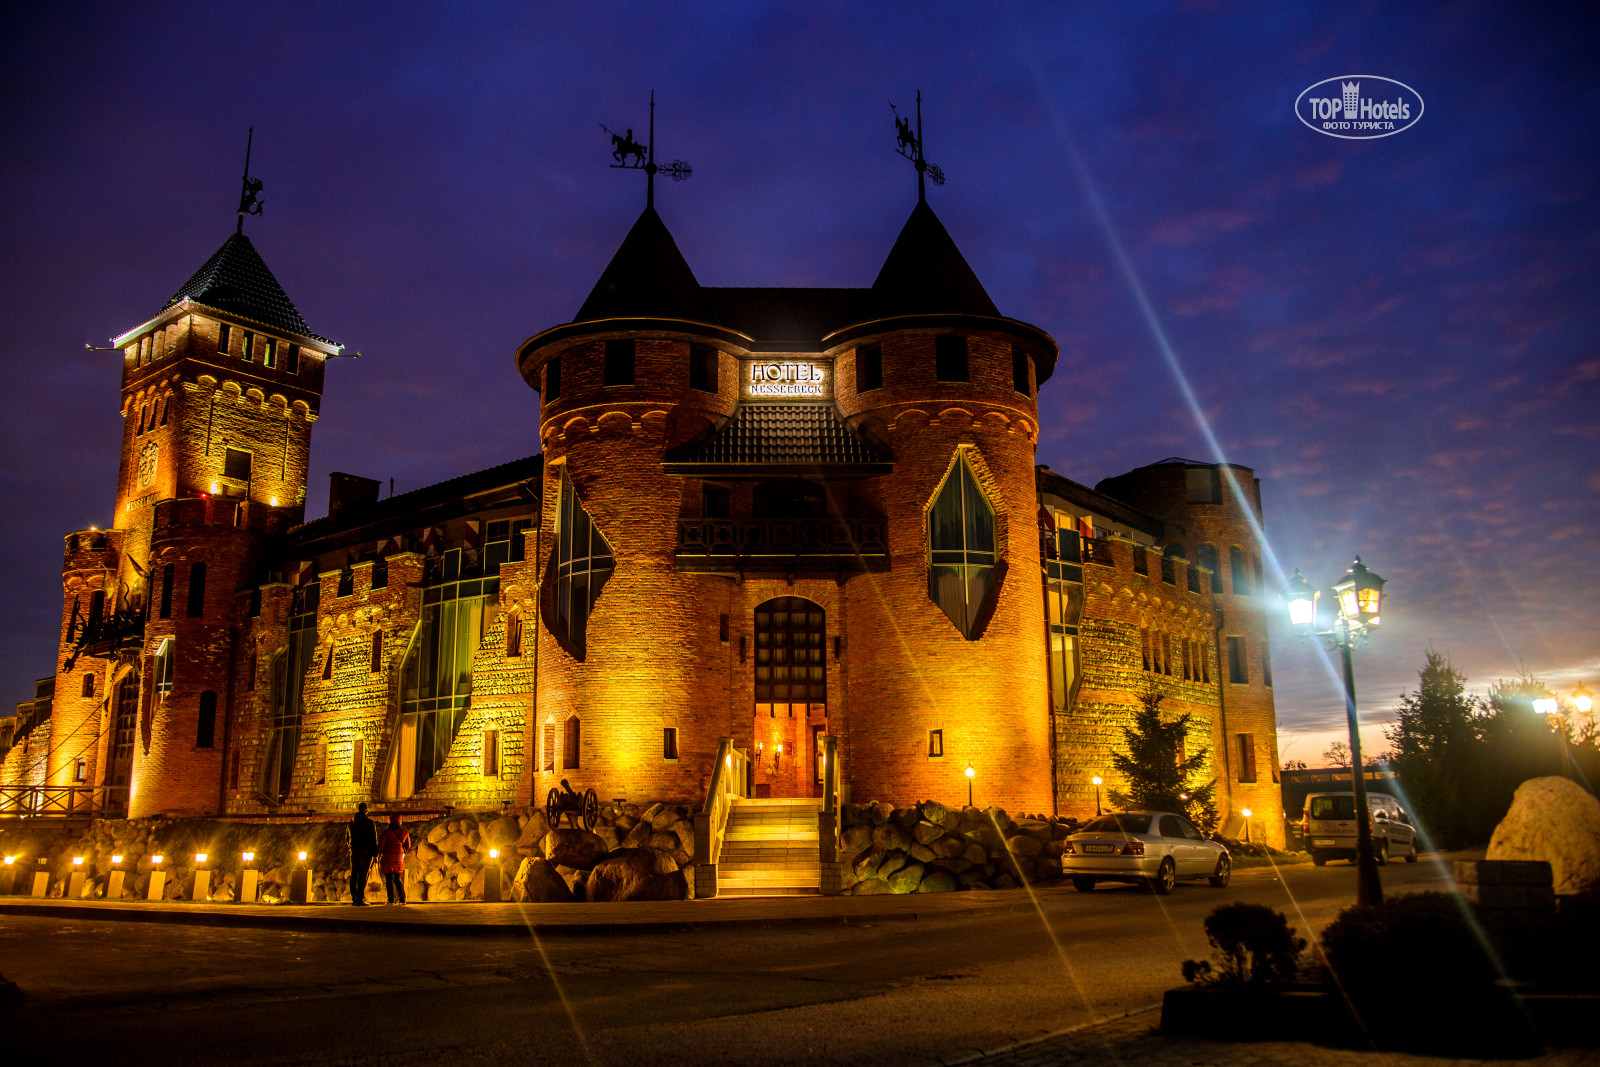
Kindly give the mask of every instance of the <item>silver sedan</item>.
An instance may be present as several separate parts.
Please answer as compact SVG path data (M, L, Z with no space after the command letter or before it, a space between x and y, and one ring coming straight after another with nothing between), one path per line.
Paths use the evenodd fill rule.
M1079 891L1090 892L1098 881L1146 883L1159 894L1170 893L1179 878L1207 878L1214 888L1227 887L1231 877L1231 860L1222 844L1208 839L1182 815L1162 812L1129 812L1101 816L1065 840L1061 867Z

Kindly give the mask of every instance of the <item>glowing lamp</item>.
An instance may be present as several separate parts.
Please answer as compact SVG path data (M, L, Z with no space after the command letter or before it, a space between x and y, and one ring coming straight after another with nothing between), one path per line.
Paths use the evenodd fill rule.
M255 853L252 851L242 852L241 857L243 862L248 863L253 862Z
M297 854L297 858L299 862L304 862L307 858L307 853L304 851L299 851Z
M1532 702L1533 710L1540 715L1548 716L1556 714L1558 710L1558 701L1551 696L1536 697Z
M970 779L975 777L975 769L969 764L965 769L965 775Z
M213 481L210 486L210 492L213 494L217 494L219 491L219 483Z
M775 747L776 754L781 755L783 750L783 744L780 742L778 742Z
M75 867L82 866L83 862L83 857L79 856L72 857L72 862Z
M1593 694L1580 683L1572 694L1572 699L1576 708L1580 713L1587 714L1591 713L1593 709Z
M269 505L274 507L278 506L278 498L275 496L269 496Z
M163 863L164 857L160 854L152 856L151 861L153 866L158 866Z
M1241 812L1244 818L1248 819L1248 818L1252 817L1253 813L1251 809L1247 808L1243 808Z
M204 864L208 858L206 853L197 853L195 856L195 860L197 864Z
M116 854L111 857L112 865L120 865L123 859L122 855Z
M1379 625L1383 586L1387 582L1365 567L1357 556L1342 581L1334 584L1333 589L1338 601L1340 614L1347 622L1370 626Z
M3 861L5 865L10 865L14 864L15 856L5 856Z
M498 859L499 855L499 849L490 849L489 853L491 860Z
M1091 780L1092 784L1097 787L1103 784L1103 779L1099 776L1094 776Z
M1297 568L1285 592L1291 624L1297 627L1308 627L1314 623L1316 599L1315 591Z

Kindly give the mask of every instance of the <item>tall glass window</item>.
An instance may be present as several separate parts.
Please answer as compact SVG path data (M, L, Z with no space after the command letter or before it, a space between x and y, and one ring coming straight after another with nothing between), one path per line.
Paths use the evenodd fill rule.
M295 588L290 610L288 642L285 651L273 662L271 682L271 710L266 755L262 769L261 790L275 801L282 800L290 791L301 726L305 674L312 664L317 648L317 614L320 596L320 583L313 581Z
M979 635L979 612L994 580L996 561L995 512L982 493L964 456L959 456L927 517L930 555L929 594L966 638L974 641Z
M608 542L592 522L563 469L561 477L559 507L557 521L557 583L555 595L555 617L552 629L578 659L582 659L586 652L586 631L589 614L603 587L615 568L615 561Z
M444 553L425 577L422 614L418 632L406 661L395 788L397 797L410 796L425 785L444 763L470 703L473 658L482 639L485 604L498 594L498 561L488 576L481 557L456 548ZM494 554L503 557L503 546Z

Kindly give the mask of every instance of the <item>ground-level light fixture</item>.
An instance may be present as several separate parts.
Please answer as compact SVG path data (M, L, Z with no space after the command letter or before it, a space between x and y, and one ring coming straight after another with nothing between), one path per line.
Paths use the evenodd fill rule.
M4 865L13 865L16 857L12 855L6 855L3 860Z
M1103 814L1102 808L1100 788L1103 782L1103 778L1097 775L1092 777L1091 781L1095 788L1097 816Z
M1250 839L1249 828L1249 821L1253 814L1252 809L1248 808L1244 808L1240 810L1244 820L1245 841L1248 843Z
M246 851L241 854L241 858L244 863L248 863L253 862L255 855L253 851Z
M158 866L163 863L164 859L163 855L158 854L151 857L151 861L153 866Z
M300 862L304 862L307 858L307 853L304 851L299 851L297 854L297 860Z
M208 853L195 853L195 861L197 865L202 865L206 863L208 858Z
M76 856L72 858L72 865L76 867L81 867L84 861L82 856Z
M489 850L489 854L492 861L499 858L499 850L493 848Z
M976 772L973 766L969 764L966 767L964 772L969 784L969 807L975 806L973 800L973 781Z
M111 861L114 866L119 865L123 859L122 855L118 854L114 854L111 858Z

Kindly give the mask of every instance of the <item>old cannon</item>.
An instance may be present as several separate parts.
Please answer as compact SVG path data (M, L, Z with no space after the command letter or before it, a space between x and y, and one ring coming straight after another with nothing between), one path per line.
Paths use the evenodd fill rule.
M563 815L569 816L569 822L576 827L581 819L582 829L592 831L599 818L599 803L595 791L591 788L580 794L573 789L568 781L563 778L559 788L551 788L547 795L546 818L552 829L558 826Z

